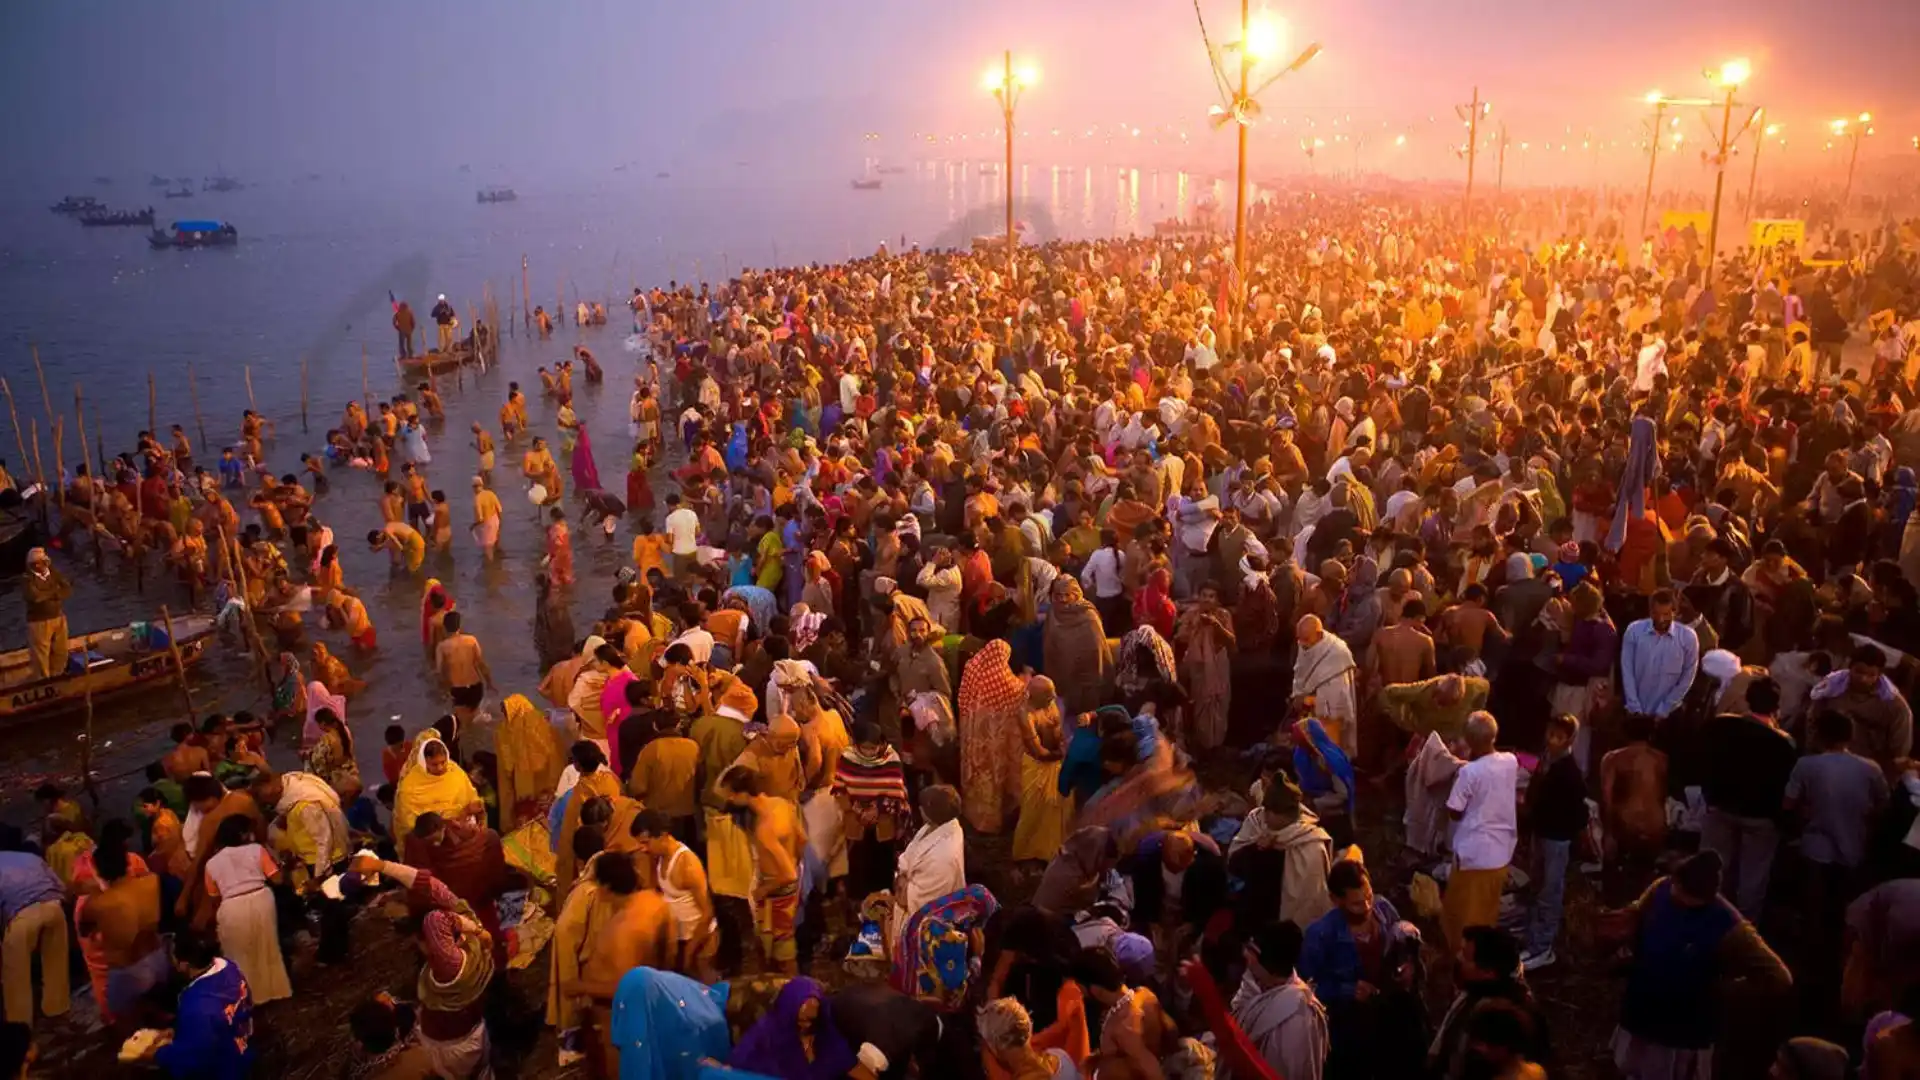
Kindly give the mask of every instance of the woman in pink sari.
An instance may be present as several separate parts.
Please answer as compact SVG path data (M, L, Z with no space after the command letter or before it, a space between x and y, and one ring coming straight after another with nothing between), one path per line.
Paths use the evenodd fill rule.
M343 726L347 721L346 696L339 694L333 694L322 681L316 679L308 682L305 687L305 716L301 734L300 749L303 754L311 750L322 738L323 730L317 719L318 713L323 710L330 710Z
M958 704L957 726L960 740L963 811L969 823L982 833L997 833L1003 828L1006 811L1017 799L1020 764L1024 751L1021 735L1026 706L1026 681L1010 669L1011 647L1005 639L992 639L963 668Z
M597 491L601 490L601 484L587 429L582 425L577 428L577 440L573 448L570 465L571 473L577 490L582 492Z

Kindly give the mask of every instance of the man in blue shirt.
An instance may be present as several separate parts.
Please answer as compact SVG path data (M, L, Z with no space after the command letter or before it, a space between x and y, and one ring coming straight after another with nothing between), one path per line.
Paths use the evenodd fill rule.
M1622 637L1621 690L1627 712L1665 718L1680 706L1698 672L1700 656L1697 636L1691 628L1675 621L1676 599L1672 589L1657 590L1650 599L1650 617L1630 623Z
M62 901L65 892L59 879L40 856L25 851L0 851L0 919L4 919L4 938L0 948L0 972L4 980L5 1018L8 1022L32 1025L32 971L35 952L39 954L42 973L42 1012L49 1017L66 1015L70 1006L69 947Z
M153 1063L178 1080L240 1080L250 1074L254 1056L251 993L237 966L219 956L216 942L203 935L185 934L175 937L172 956L175 969L190 981L180 997L172 1039L153 1053Z

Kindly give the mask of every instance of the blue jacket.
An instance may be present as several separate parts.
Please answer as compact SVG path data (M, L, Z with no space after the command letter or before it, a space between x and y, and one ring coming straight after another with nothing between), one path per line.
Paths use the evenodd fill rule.
M1343 909L1335 907L1306 928L1297 971L1300 976L1314 985L1315 994L1322 1002L1351 1001L1362 973L1360 958ZM1417 930L1401 921L1394 906L1383 897L1376 896L1373 909L1375 917L1387 934L1383 949L1389 949Z
M238 967L230 961L220 961L221 966L193 981L181 994L172 1042L158 1050L154 1063L177 1080L240 1080L250 1074L254 1053L251 1043L253 1000Z

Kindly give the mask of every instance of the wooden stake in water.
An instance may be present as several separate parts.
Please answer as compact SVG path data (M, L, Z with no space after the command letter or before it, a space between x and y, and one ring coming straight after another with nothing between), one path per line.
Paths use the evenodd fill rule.
M371 400L367 352L364 342L361 346L361 351L363 382L363 408L369 412L368 425L372 424L371 411Z
M188 361L187 372L192 403L200 440L200 449L203 454L210 453L212 448L207 438L197 392L197 386L192 363ZM84 432L82 438L84 443Z
M523 322L527 328L531 329L530 298L529 265L527 255L523 253L522 260L522 280L521 297L523 313Z
M94 781L92 765L92 752L94 728L94 712L90 661L82 660L87 669L82 677L84 712L83 731L80 737L80 767L82 787L97 809L99 805L99 795ZM89 655L87 638L82 640L83 657Z
M163 626L168 638L168 647L172 660L185 707L185 719L190 724L195 722L196 711L188 682L186 667L178 646L169 610L165 604L161 606Z
M159 434L157 423L156 388L154 374L149 370L147 378L148 384L148 400L149 424L148 431L157 442Z
M54 423L56 415L53 409L43 368L36 345L30 347L43 397L43 402L50 424Z
M307 359L304 354L301 358L301 418L303 435L308 432L308 366Z
M100 538L99 509L99 497L101 478L95 470L87 438L84 417L83 392L80 384L75 383L74 392L79 440L83 455L83 462L89 474L88 494L89 498L90 532L93 542L96 569L103 565L104 555Z
M31 460L28 453L23 430L20 426L13 396L5 377L0 377L0 389L6 397L11 421L19 450L21 463L23 470Z
M250 369L250 365L243 366L243 375L248 396L250 410L256 408L254 393L251 381Z
M30 432L33 455L31 461L35 474L37 483L44 489L46 481L42 463L40 442L38 438L37 420L29 420ZM41 505L45 505L44 495Z
M56 462L55 505L64 512L64 501L66 486L63 453L63 430L64 418L57 415L54 419L53 437Z

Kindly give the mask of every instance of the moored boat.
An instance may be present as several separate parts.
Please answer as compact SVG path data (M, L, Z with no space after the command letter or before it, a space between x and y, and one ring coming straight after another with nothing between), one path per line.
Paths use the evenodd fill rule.
M0 654L0 723L69 710L81 706L88 695L103 697L173 676L174 662L162 624L155 622L102 631L71 639L68 671L46 678L34 679L27 649ZM190 666L203 658L215 632L215 618L210 615L192 615L172 620L181 662Z
M80 215L80 223L86 226L130 226L134 225L151 226L155 219L155 211L149 207L139 211L110 211L104 209L86 212Z
M169 189L165 191L164 196L169 199L180 198L190 198L194 193L190 187L183 187L178 189Z
M851 181L852 188L856 190L876 190L881 188L883 182L878 178L870 178L868 179L855 179Z
M210 220L183 220L173 222L168 229L154 229L148 236L149 244L156 249L183 248L194 248L237 245L238 237L237 230L231 224Z
M517 201L517 193L511 187L490 187L481 189L476 192L476 202L481 204Z
M105 209L99 200L91 196L78 196L70 195L63 198L61 202L55 204L50 208L54 213L76 214Z

